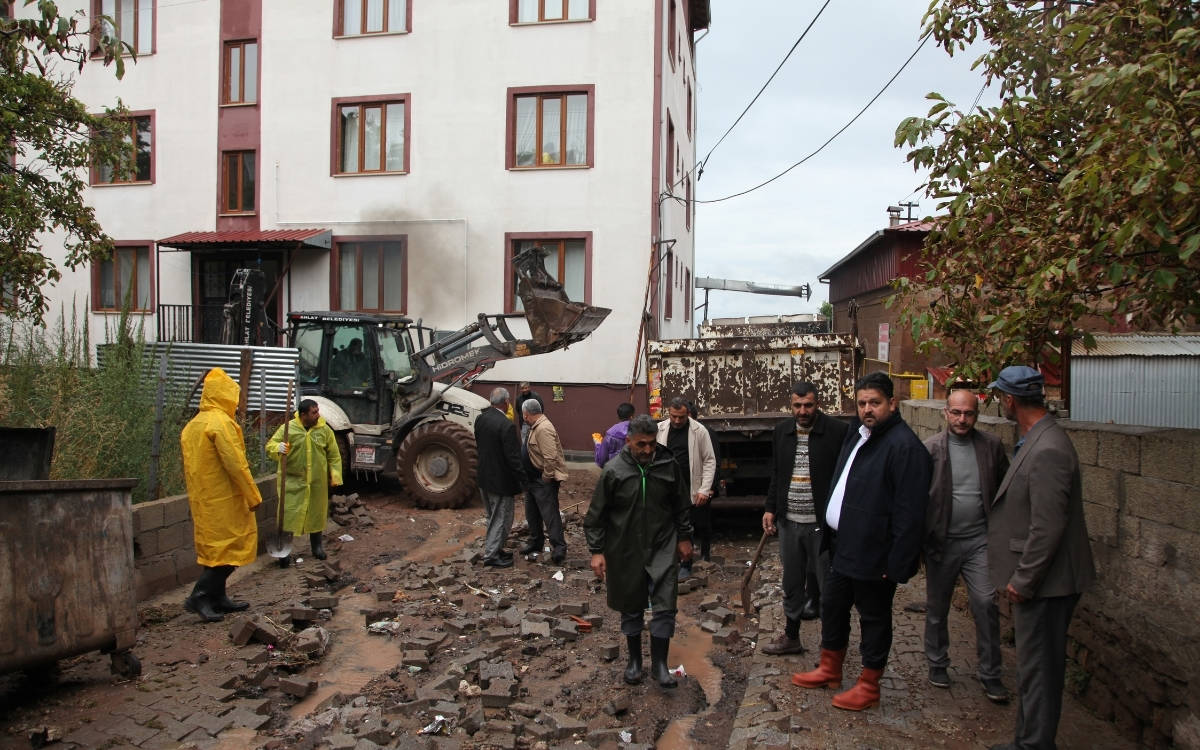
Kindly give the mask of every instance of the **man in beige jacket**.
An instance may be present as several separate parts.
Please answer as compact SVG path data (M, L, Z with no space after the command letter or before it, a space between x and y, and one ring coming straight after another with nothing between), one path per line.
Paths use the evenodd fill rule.
M707 505L711 498L711 489L716 470L716 459L709 433L701 423L690 417L687 402L680 397L675 397L668 404L668 419L661 421L658 426L657 442L670 450L682 470L682 476L689 478L689 495L693 509ZM680 580L687 578L691 570L691 559L681 561L679 576Z
M559 506L559 484L568 478L563 449L557 432L550 420L544 415L541 403L535 397L523 401L521 408L522 418L529 427L522 445L522 460L529 484L525 497L525 512L530 534L529 541L520 551L524 556L541 551L544 543L543 526L551 544L551 560L560 565L565 559L567 550Z

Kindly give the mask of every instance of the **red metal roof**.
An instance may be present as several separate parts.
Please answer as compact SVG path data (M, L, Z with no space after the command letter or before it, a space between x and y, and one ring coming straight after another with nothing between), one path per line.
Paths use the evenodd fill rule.
M291 247L299 244L326 249L331 248L331 230L316 228L306 229L288 229L233 231L195 231L178 234L158 241L158 245L182 249L216 249L222 246L248 246Z

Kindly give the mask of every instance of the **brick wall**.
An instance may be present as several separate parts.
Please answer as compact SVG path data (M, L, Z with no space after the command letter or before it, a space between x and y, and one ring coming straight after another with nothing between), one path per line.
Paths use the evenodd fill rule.
M1085 514L1098 574L1097 582L1084 594L1071 625L1069 652L1075 662L1068 667L1067 686L1101 717L1113 720L1123 733L1146 747L1200 748L1200 679L1192 680L1190 672L1200 661L1200 492L1200 430L1166 429L1065 421L1060 422L1073 441L1081 463ZM907 401L902 406L902 414L922 439L943 428L942 401ZM996 416L981 416L979 428L999 435L1011 452L1017 436L1015 424Z
M137 598L141 601L197 579L200 573L193 542L193 529L187 495L180 495L133 505L133 518L135 578ZM259 553L264 552L265 530L273 527L277 500L275 474L256 479L263 501L255 512L259 530Z

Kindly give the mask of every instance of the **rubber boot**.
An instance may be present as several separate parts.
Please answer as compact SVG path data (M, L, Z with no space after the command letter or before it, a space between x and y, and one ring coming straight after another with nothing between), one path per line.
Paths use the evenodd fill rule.
M880 700L879 681L882 675L882 670L864 668L858 680L852 688L835 696L831 701L834 706L845 710L860 711L878 705Z
M323 532L314 532L309 534L311 550L313 557L319 560L325 560L327 555L323 547Z
M190 595L185 599L184 606L185 610L197 614L203 621L215 622L223 620L223 615L214 608L214 596L218 582L219 575L215 569L210 567L204 567L203 571L196 583Z
M671 674L667 662L670 638L658 638L652 636L650 640L651 646L651 675L663 688L675 688L678 683Z
M641 634L632 636L626 636L626 641L629 654L629 659L623 677L625 683L631 685L640 684L643 678L643 660L641 642Z
M842 649L837 651L821 648L819 666L815 670L803 673L794 673L791 680L794 685L807 688L840 688L842 680L842 669L846 650Z
M222 566L218 569L219 577L218 593L215 599L215 608L218 612L227 613L243 611L249 608L249 603L245 601L235 600L229 599L226 592L226 588L227 580L233 571L234 566Z
M702 540L700 545L701 551L700 555L702 560L707 562L710 561L711 553L711 542L707 539Z

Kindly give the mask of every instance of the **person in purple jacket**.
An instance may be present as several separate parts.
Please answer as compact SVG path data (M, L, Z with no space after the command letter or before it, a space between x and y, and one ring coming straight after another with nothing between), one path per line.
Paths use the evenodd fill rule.
M609 459L617 455L625 445L630 420L634 415L636 410L633 404L627 402L619 405L617 409L618 422L610 427L600 441L595 445L594 454L596 464L603 468Z

